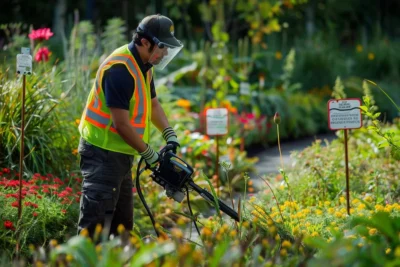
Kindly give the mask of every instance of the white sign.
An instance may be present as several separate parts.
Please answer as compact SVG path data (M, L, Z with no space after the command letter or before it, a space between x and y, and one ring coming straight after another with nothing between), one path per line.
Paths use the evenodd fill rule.
M18 54L17 57L17 73L20 74L27 75L25 74L31 75L32 73L32 56L28 53L30 53L30 49L28 48L24 48L24 46L21 50L22 54Z
M224 135L228 133L228 110L225 108L214 108L212 109L207 109L206 114L206 129L207 135Z
M328 100L328 113L329 127L331 130L346 129L356 129L361 128L362 124L362 120L360 106L361 102L360 99L353 98L351 99L346 99Z

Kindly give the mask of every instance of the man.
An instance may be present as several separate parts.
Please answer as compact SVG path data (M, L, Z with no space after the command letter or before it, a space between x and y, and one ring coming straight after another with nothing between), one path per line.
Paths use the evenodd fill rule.
M168 64L183 47L182 43L174 37L174 25L170 19L161 15L153 15L144 18L138 26L132 42L117 49L102 63L98 70L95 82L89 95L79 128L81 138L78 150L81 157L80 166L83 177L78 233L85 228L89 230L89 235L93 235L96 225L100 224L110 228L110 234L117 234L117 228L121 223L128 231L133 228L132 175L131 170L134 156L142 156L148 165L155 166L159 160L159 154L149 146L150 123L154 124L168 144L172 144L175 151L179 145L176 134L170 126L166 116L156 96L153 77L153 66L162 69Z

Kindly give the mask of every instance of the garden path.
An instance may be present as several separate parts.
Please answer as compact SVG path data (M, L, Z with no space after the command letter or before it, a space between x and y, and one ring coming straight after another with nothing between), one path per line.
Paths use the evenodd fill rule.
M265 182L260 178L274 174L278 174L280 167L280 161L279 150L278 145L271 147L269 147L261 151L253 152L249 152L248 155L252 157L255 156L259 158L259 160L255 166L256 172L249 174L254 187L255 191L257 191L266 186ZM332 133L320 134L314 136L292 141L288 140L281 142L281 148L284 167L286 172L290 172L290 168L292 164L292 160L290 156L292 152L304 150L306 147L311 146L314 141L319 139L322 140L321 146L325 144L324 140L326 139L330 142L337 137L333 132Z

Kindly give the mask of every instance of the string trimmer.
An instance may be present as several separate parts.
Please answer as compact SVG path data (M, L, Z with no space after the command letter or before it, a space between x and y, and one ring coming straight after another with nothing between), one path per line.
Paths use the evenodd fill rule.
M171 151L174 146L168 145L159 151L160 159L159 165L153 169L148 165L140 170L140 167L144 159L142 157L139 162L136 175L136 186L138 194L151 220L157 236L159 236L159 232L156 228L154 218L146 202L141 190L139 178L143 171L149 169L153 172L150 176L154 181L166 190L166 195L171 198L180 203L183 201L186 193L189 210L197 231L200 234L191 208L189 196L189 191L195 191L213 206L215 206L217 201L220 210L235 220L239 222L239 216L237 212L228 206L218 198L214 198L214 196L206 190L197 185L192 179L193 169L187 162L177 156Z

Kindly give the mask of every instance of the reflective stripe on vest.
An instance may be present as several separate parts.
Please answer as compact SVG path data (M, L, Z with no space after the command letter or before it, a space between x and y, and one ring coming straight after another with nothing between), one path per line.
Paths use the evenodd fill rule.
M103 104L99 96L101 88L100 84L107 66L116 63L121 63L125 65L130 73L135 79L135 88L134 93L136 102L133 110L133 114L130 114L131 120L130 122L140 136L142 138L145 131L147 114L146 85L141 75L139 67L132 56L131 56L121 54L112 56L105 60L100 67L100 71L97 73L95 85L95 93L92 100L87 107L86 112L85 120L94 125L101 128L105 128L117 134L117 132L111 121L111 115L100 110ZM150 70L147 74L147 83L150 83L152 78L152 71Z

